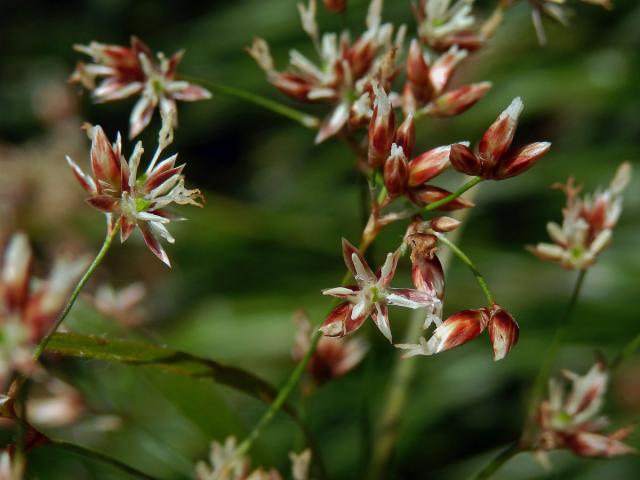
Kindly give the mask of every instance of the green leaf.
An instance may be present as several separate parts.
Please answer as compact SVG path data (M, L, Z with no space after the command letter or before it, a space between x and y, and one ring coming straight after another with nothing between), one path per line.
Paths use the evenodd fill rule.
M217 383L240 391L264 402L270 404L278 393L275 389L265 381L242 369L221 364L215 361L144 342L130 340L114 339L91 335L84 335L73 333L56 333L52 338L47 347L46 352L65 356L92 359L155 368L170 373L194 378L209 379ZM289 405L284 408L292 417L297 418L296 413Z

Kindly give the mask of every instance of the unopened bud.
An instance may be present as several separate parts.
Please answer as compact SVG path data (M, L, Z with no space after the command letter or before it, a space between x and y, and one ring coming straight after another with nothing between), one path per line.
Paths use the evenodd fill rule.
M439 147L426 151L410 161L409 166L409 187L417 187L422 185L428 181L442 173L449 165L450 145Z
M430 204L443 199L451 195L451 192L438 187L428 185L426 186L410 190L410 200L415 204L419 206L426 206ZM436 209L442 211L449 211L473 207L475 204L460 197L454 199Z
M517 342L519 337L519 326L512 316L505 310L501 307L496 305L493 310L489 322L489 331L490 339L494 352L494 361L502 360Z
M394 139L395 125L395 115L389 98L384 90L378 86L374 86L375 98L373 114L371 120L368 133L369 145L368 157L369 163L372 168L377 168L381 167L388 156L392 144Z
M396 131L395 142L399 147L401 147L404 153L408 158L411 157L415 142L415 125L413 115L409 113Z
M441 233L445 233L453 231L461 225L460 221L451 217L443 216L434 218L430 222L430 228L435 231Z
M428 102L432 98L434 91L431 81L430 74L430 69L418 41L414 39L411 43L407 59L407 77L410 88L414 98L421 104Z
M341 12L346 8L347 0L323 0L323 2L325 6L328 10L332 12L337 13Z
M430 114L441 117L448 117L458 115L469 109L483 97L491 87L491 82L482 82L464 86L443 94L437 98L434 102L427 107Z
M384 166L384 183L390 196L395 197L401 195L405 190L407 183L408 175L408 169L407 160L402 148L398 146L394 143L391 148L391 154L387 159Z
M488 169L493 169L510 146L513 140L517 126L518 119L524 107L523 103L520 97L516 97L511 103L499 116L493 124L487 129L479 143L478 148L478 154L481 159L484 166Z

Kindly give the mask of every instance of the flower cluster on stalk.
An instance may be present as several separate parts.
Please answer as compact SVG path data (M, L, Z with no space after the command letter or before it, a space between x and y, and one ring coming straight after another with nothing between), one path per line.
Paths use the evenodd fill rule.
M92 42L88 45L76 45L74 49L91 57L94 63L88 64L79 62L74 73L70 78L71 83L78 83L91 92L96 102L107 102L119 100L138 95L141 95L131 112L129 138L135 138L150 124L154 110L158 107L162 113L176 109L176 101L197 101L210 98L211 94L207 89L178 78L177 68L184 54L182 49L168 58L161 52L155 58L149 47L134 35L130 47ZM96 79L101 79L100 83L96 85Z
M585 269L593 265L599 256L611 242L613 231L622 211L622 195L631 178L631 164L625 161L618 169L608 188L604 190L598 190L591 195L579 196L582 187L574 185L574 181L571 177L566 184L557 184L553 186L564 192L567 198L567 206L562 210L563 216L563 221L561 225L551 221L547 225L547 231L553 243L541 243L527 248L534 254L542 259L555 262L568 269Z
M399 28L394 36L393 24L381 22L383 0L371 0L366 21L367 30L353 42L348 32L320 34L316 19L316 0L309 0L308 6L298 4L303 28L311 38L320 58L320 63L316 64L296 50L290 51L290 69L281 72L276 70L267 42L257 37L248 52L265 72L270 83L287 95L299 101L315 103L319 102L328 103L334 107L320 127L315 142L319 143L335 135L348 125L362 126L367 124L371 113L373 81L388 87L396 74L395 60L400 51L406 30L404 26Z
M49 276L46 280L40 280L33 277L33 255L27 236L23 233L16 233L10 239L3 255L0 283L0 390L4 390L13 373L18 372L29 373L35 366L32 356L35 347L48 332L62 311L75 284L88 265L88 259L84 257L73 259L64 256L56 260Z
M538 457L545 465L549 463L545 452L557 449L567 449L580 456L591 457L613 457L637 452L622 441L632 433L632 427L626 427L607 434L602 431L608 424L606 417L598 416L603 403L609 377L606 367L602 362L596 362L586 374L582 376L570 371L562 372L571 384L569 389L561 382L552 378L549 383L549 397L541 403L538 409L537 422L539 430L536 445Z
M121 138L119 134L114 144L110 144L101 126L90 127L89 136L92 141L90 155L91 173L87 174L68 156L67 161L80 184L90 196L87 200L90 205L107 215L109 230L119 228L121 241L126 241L136 227L141 231L146 244L153 253L169 267L170 261L159 240L159 236L171 243L175 241L165 226L173 220L178 220L167 208L172 204L202 206L202 195L198 189L187 189L184 184L183 170L186 164L176 166L177 153L163 160L158 159L162 152L173 140L173 121L175 110L169 110L163 116L163 125L160 131L157 148L145 171L139 175L140 162L144 151L141 142L137 143L128 161L122 152Z

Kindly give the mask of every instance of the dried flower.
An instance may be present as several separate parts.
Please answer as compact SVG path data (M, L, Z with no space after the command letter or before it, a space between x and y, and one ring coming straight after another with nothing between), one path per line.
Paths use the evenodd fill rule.
M94 296L94 305L99 312L106 317L116 319L122 326L129 327L142 323L144 317L144 313L140 306L146 295L146 288L143 283L137 282L117 290L110 285L104 283L98 287Z
M394 275L399 257L399 251L388 254L385 263L377 273L373 272L360 252L344 238L342 244L344 261L349 270L355 278L357 285L327 289L321 292L325 295L329 295L347 300L335 308L327 317L321 328L325 335L335 337L341 337L357 330L364 322L370 316L383 335L391 342L392 338L388 315L388 305L395 305L415 309L425 307L434 308L439 302L438 298L429 293L411 289L398 289L388 287Z
M508 108L504 110L492 125L486 131L478 144L476 152L471 151L468 146L461 144L452 145L449 159L453 167L457 170L468 175L477 176L487 179L501 180L519 175L530 168L548 152L551 144L547 142L539 142L528 144L518 148L511 148L517 125L519 115L524 107L522 100L518 97L512 101Z
M418 33L422 41L438 51L444 51L455 45L459 46L468 50L478 49L483 43L480 35L473 30L475 20L472 13L473 0L420 0L419 4L414 7L414 11L418 24Z
M547 230L554 243L540 243L535 246L529 246L528 249L541 259L557 262L565 268L570 269L586 269L595 263L598 257L610 243L614 228L620 216L622 209L622 194L631 179L631 166L629 162L624 162L619 167L608 188L603 191L598 189L593 195L587 195L582 198L578 197L581 187L575 186L572 177L568 180L566 185L555 185L555 187L563 191L567 198L567 205L563 210L563 220L562 225L552 222L547 223Z
M175 241L164 225L176 219L165 209L173 203L182 205L187 204L201 206L202 195L198 189L190 190L185 188L182 172L186 164L175 166L177 154L158 162L160 154L173 140L172 125L173 109L163 116L163 126L160 132L158 147L145 172L139 176L138 170L143 150L141 142L137 143L127 163L122 153L120 134L111 146L101 126L90 128L89 135L92 141L91 152L91 175L85 174L71 158L67 157L67 161L80 184L90 195L87 202L95 208L107 214L109 228L120 228L121 242L125 241L137 226L140 230L149 249L168 266L171 266L168 257L159 241L159 235L171 243Z
M468 51L459 49L456 44L433 61L423 51L418 41L414 39L411 43L407 60L407 81L403 90L402 103L404 112L426 114L444 117L457 115L471 108L491 87L491 82L482 82L470 85L465 85L447 93L446 89L453 74L459 63L466 58Z
M373 100L373 85L376 81L382 87L388 89L390 81L396 73L394 62L397 48L401 45L405 29L400 27L393 41L393 26L389 23L383 24L381 20L382 0L371 0L367 18L367 30L355 41L351 42L348 32L344 32L339 36L334 33L326 33L320 38L315 18L315 0L310 0L307 8L301 4L299 8L304 31L309 34L320 56L320 65L315 64L296 50L290 51L290 69L282 72L276 71L267 43L261 39L255 39L248 52L265 72L269 81L283 93L299 101L330 103L334 108L320 127L316 140L317 144L340 132L348 122L359 125L366 124L372 114Z
M91 92L96 102L105 102L118 100L141 94L140 98L133 109L130 118L130 128L129 137L134 138L150 123L153 112L159 105L161 111L175 110L176 106L175 101L197 101L210 98L211 94L208 90L186 81L177 79L177 67L184 54L182 49L167 59L162 53L157 53L157 61L148 46L134 36L129 47L92 42L88 45L74 45L75 49L92 57L94 63L87 65L80 61L70 79L71 83L79 83ZM101 83L96 86L96 78L102 78Z
M569 371L563 371L564 376L572 383L568 394L564 385L555 379L549 381L549 398L543 401L539 407L537 421L540 430L537 439L538 454L542 460L546 460L544 452L555 449L568 449L577 455L591 457L613 457L633 453L637 450L621 442L633 431L630 427L621 429L609 434L601 433L608 423L606 418L597 416L601 408L608 381L608 374L603 363L597 362L583 377Z
M344 375L357 366L363 358L369 347L360 337L348 340L324 336L320 340L306 368L307 372L315 383L319 385ZM308 318L303 312L298 312L295 318L298 327L292 354L294 361L299 362L311 346L311 325Z
M60 314L75 284L88 265L88 258L72 260L68 258L60 258L56 261L48 279L39 282L32 278L31 272L32 260L32 253L26 234L16 232L10 240L5 250L0 281L0 387L2 389L13 371L28 371L33 368L32 354L33 348L44 336Z

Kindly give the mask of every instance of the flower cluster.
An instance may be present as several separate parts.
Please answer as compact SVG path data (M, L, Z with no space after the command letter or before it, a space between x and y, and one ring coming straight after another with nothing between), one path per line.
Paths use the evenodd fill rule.
M597 361L584 376L565 370L564 375L572 384L568 392L562 383L554 379L549 382L549 398L539 405L537 420L539 430L537 445L539 458L548 464L544 452L556 449L568 449L577 455L588 457L612 457L635 452L635 450L622 442L633 430L629 427L620 429L610 434L601 433L608 423L606 418L597 416L601 408L608 383L608 374L603 363Z
M375 103L368 133L368 164L371 169L383 168L383 178L389 201L404 194L414 205L423 206L449 196L451 192L427 183L445 171L450 165L449 159L451 146L441 146L426 151L410 160L415 145L415 128L413 115L408 114L396 130L395 113L388 95L380 88L375 88ZM453 210L472 207L474 204L459 197L439 207L440 210Z
M414 14L418 23L418 33L422 41L437 51L444 51L453 46L459 46L468 50L474 50L480 47L483 42L481 35L474 28L475 19L472 14L473 0L426 0L420 0L418 4L414 6Z
M211 98L211 93L202 87L177 78L177 68L184 54L181 49L169 58L158 52L156 59L149 47L134 36L129 47L92 42L88 45L76 45L75 49L92 57L94 63L88 64L79 62L74 73L70 78L71 82L80 84L91 92L96 102L106 102L124 99L132 96L141 95L133 109L130 118L129 138L134 138L150 123L154 110L159 107L161 111L175 110L177 101L197 101ZM97 78L103 79L96 85Z
M479 176L485 179L501 180L519 175L530 168L548 152L551 146L550 142L536 142L516 148L511 147L517 126L518 118L524 107L522 100L518 97L503 111L492 125L486 130L478 144L475 153L466 144L456 144L451 147L450 161L452 166L457 170L468 175Z
M494 360L502 360L519 339L519 327L509 312L494 303L491 307L485 308L463 310L450 316L445 320L441 320L441 311L433 317L436 327L428 341L422 336L418 344L399 344L395 346L406 351L405 357L437 354L469 342L488 328L490 340L494 351ZM412 270L414 282L419 289L437 292L441 301L444 293L444 274L440 262L435 254L437 237L430 233L412 233L406 238L412 249ZM428 225L433 232L441 231L441 225L451 225L451 222L436 219ZM427 330L432 322L425 322L422 330Z
M365 341L360 338L347 339L322 336L306 368L308 374L316 385L321 385L333 379L343 376L358 365L368 351L368 346ZM301 361L304 356L311 346L312 329L310 321L301 311L295 318L298 327L292 352L293 359L297 362Z
M122 243L126 240L137 226L140 230L149 249L169 267L170 261L158 238L162 237L172 244L175 240L164 226L176 218L166 209L172 204L188 204L201 206L202 195L198 189L190 190L185 188L182 172L186 164L176 166L177 154L159 162L160 153L173 141L173 110L169 110L163 117L163 125L159 136L158 147L151 161L143 174L139 175L138 171L143 151L141 142L137 143L128 161L123 157L120 134L115 143L110 144L101 126L90 127L89 134L92 143L90 155L92 174L85 174L82 170L71 158L67 157L67 161L80 184L89 194L88 203L107 215L110 230L119 228Z
M228 437L223 444L212 442L209 458L210 465L203 461L199 462L196 467L196 480L283 480L282 475L275 469L266 470L262 468L251 470L250 461L247 457L238 457L236 451L236 441L234 437ZM309 472L311 453L308 449L298 454L291 452L289 456L292 464L292 480L310 480Z
M374 273L356 247L343 238L342 247L344 262L356 281L356 285L343 286L324 290L323 294L332 296L345 300L332 310L324 322L321 328L325 335L333 337L340 337L352 333L361 327L365 320L370 317L385 337L391 342L392 338L388 310L389 305L399 306L414 309L426 307L432 311L439 308L440 300L433 292L416 289L398 288L391 288L390 284L394 276L399 258L400 252L389 253L383 266L378 271Z
M33 368L32 354L34 347L45 335L55 322L62 311L75 284L88 265L88 259L84 258L74 259L60 258L56 261L48 279L44 281L38 281L32 277L32 253L27 236L22 233L15 233L5 249L0 280L0 388L4 388L12 373L16 371L27 372Z
M580 198L578 194L582 188L575 186L572 177L567 181L566 185L558 184L554 186L563 191L567 198L567 205L563 210L563 220L562 225L552 222L547 223L547 231L554 243L540 243L535 246L528 247L530 251L540 258L558 263L568 269L586 269L595 263L599 255L610 243L613 230L618 220L622 210L622 194L631 179L631 164L625 161L618 169L608 188Z
M320 57L320 64L316 65L298 51L292 50L290 54L290 68L282 73L275 69L268 45L264 40L257 38L248 51L267 75L267 79L278 89L294 99L305 102L324 102L332 105L333 109L323 122L316 138L317 144L337 134L348 124L359 126L368 123L371 112L373 83L377 82L387 88L396 72L395 59L404 37L405 27L399 28L394 39L392 25L381 21L382 0L371 0L366 22L367 30L352 43L348 32L344 32L339 36L334 33L326 33L320 38L315 16L316 0L310 0L308 6L299 5L303 28L312 39Z

